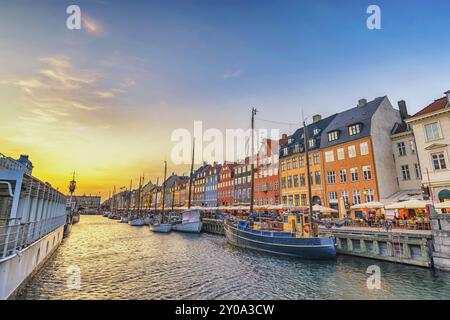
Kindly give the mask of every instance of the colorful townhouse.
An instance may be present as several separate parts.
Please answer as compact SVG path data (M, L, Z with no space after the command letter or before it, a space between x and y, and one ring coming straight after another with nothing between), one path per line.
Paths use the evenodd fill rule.
M387 97L381 97L368 102L364 99L359 100L357 106L337 114L321 133L321 151L323 155L323 170L326 182L324 204L340 211L347 210L352 205L385 199L398 191L397 176L393 159L392 151L391 132L396 123L401 122L400 112L393 107Z
M421 182L426 198L432 199L436 202L450 201L450 117L450 91L444 92L445 96L436 100L406 120L406 123L413 129L420 166L421 174Z
M278 205L280 201L279 174L279 141L271 139L265 139L262 144L257 154L257 163L254 178L254 205Z
M222 166L220 173L219 183L218 181L217 202L218 206L229 206L233 205L234 201L234 169L237 165L235 163L231 163L225 162Z
M325 190L323 174L322 154L320 150L321 144L321 136L336 115L329 116L323 120L320 115L314 115L312 124L307 125L307 145L305 145L304 127L300 128L292 135L283 139L288 141L280 143L280 154L279 158L280 166L279 170L281 189L281 202L286 205L293 206L309 206L308 195L308 183L311 183L311 190L312 204L324 204ZM308 180L307 173L305 151L308 147L310 162L310 176Z
M249 158L247 157L244 162L236 165L233 169L234 182L233 183L233 205L250 205L251 197L251 166L249 163Z
M218 184L220 180L221 165L216 163L210 166L206 172L205 181L205 207L217 207L218 189Z
M174 187L175 188L174 195L174 206L177 207L182 207L187 205L187 200L188 200L187 196L189 180L189 177L185 176L182 176L175 182Z
M422 177L414 133L411 127L405 120L409 118L405 101L401 99L398 104L402 121L395 124L391 133L392 149L397 177L398 192L390 196L390 200L393 202L412 199L410 198L423 199L423 193L421 181Z
M193 189L194 189L192 193L193 197L193 202L191 203L195 206L204 206L205 204L205 191L206 173L209 169L210 165L205 162L202 166L195 171L193 177Z

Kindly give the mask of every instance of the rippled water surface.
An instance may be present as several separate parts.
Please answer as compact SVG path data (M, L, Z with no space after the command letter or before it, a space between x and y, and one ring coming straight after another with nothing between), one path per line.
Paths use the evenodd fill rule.
M133 227L99 216L82 216L80 223L74 226L71 233L41 271L33 278L19 295L20 299L445 299L450 299L450 273L442 273L426 269L364 259L341 256L335 261L309 261L269 255L240 249L230 246L222 236L203 234L198 235L177 233L163 234L151 233L147 227ZM369 266L375 264L381 268L381 290L368 290L366 284L369 274L365 273ZM81 285L79 290L67 288L70 266L78 266L81 271Z

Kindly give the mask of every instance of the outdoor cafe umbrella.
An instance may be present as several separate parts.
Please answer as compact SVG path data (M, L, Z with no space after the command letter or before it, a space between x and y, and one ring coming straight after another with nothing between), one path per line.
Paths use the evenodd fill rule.
M450 201L445 201L447 202L442 202L435 205L435 208L442 209L449 209L450 207Z
M351 209L379 209L384 207L384 204L380 202L372 201L374 202L369 202L358 204L351 206Z
M399 202L393 203L385 206L385 209L424 209L429 202L430 201L426 201L414 199L410 199L410 200Z
M326 207L317 204L312 207L313 209L313 211L318 211L322 213L338 213L338 210Z

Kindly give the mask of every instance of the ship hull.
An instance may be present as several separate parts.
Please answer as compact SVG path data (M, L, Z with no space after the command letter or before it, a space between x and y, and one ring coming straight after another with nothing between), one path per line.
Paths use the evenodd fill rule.
M169 233L171 231L172 227L172 225L170 224L161 224L157 225L150 225L150 229L152 232L161 233Z
M202 229L202 222L200 221L195 221L197 222L181 223L175 224L172 226L172 230L179 232L198 233L200 233Z
M335 240L332 238L305 238L283 237L269 236L243 230L239 229L230 222L226 221L224 227L226 237L228 242L233 245L238 247L256 250L280 255L284 255L302 258L313 259L328 259L336 257L336 251Z
M44 265L48 258L52 255L62 242L64 230L64 224L24 249L20 251L20 255L11 255L3 259L0 259L0 300L12 298L29 279Z

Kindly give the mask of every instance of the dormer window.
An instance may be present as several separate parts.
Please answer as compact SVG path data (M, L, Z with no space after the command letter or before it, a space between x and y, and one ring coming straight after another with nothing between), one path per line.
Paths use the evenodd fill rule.
M339 138L339 134L337 130L335 131L329 132L328 135L328 140L329 142L337 140Z
M294 150L293 151L294 153L298 153L300 151L300 147L298 143L294 145Z
M291 138L288 139L288 144L291 144L293 141L293 139Z
M308 144L309 148L314 148L315 146L315 139L309 139Z
M349 135L351 136L361 133L361 124L355 124L348 127L348 129Z
M321 130L319 129L321 128L314 128L313 132L313 136L314 134L315 136L319 134Z

